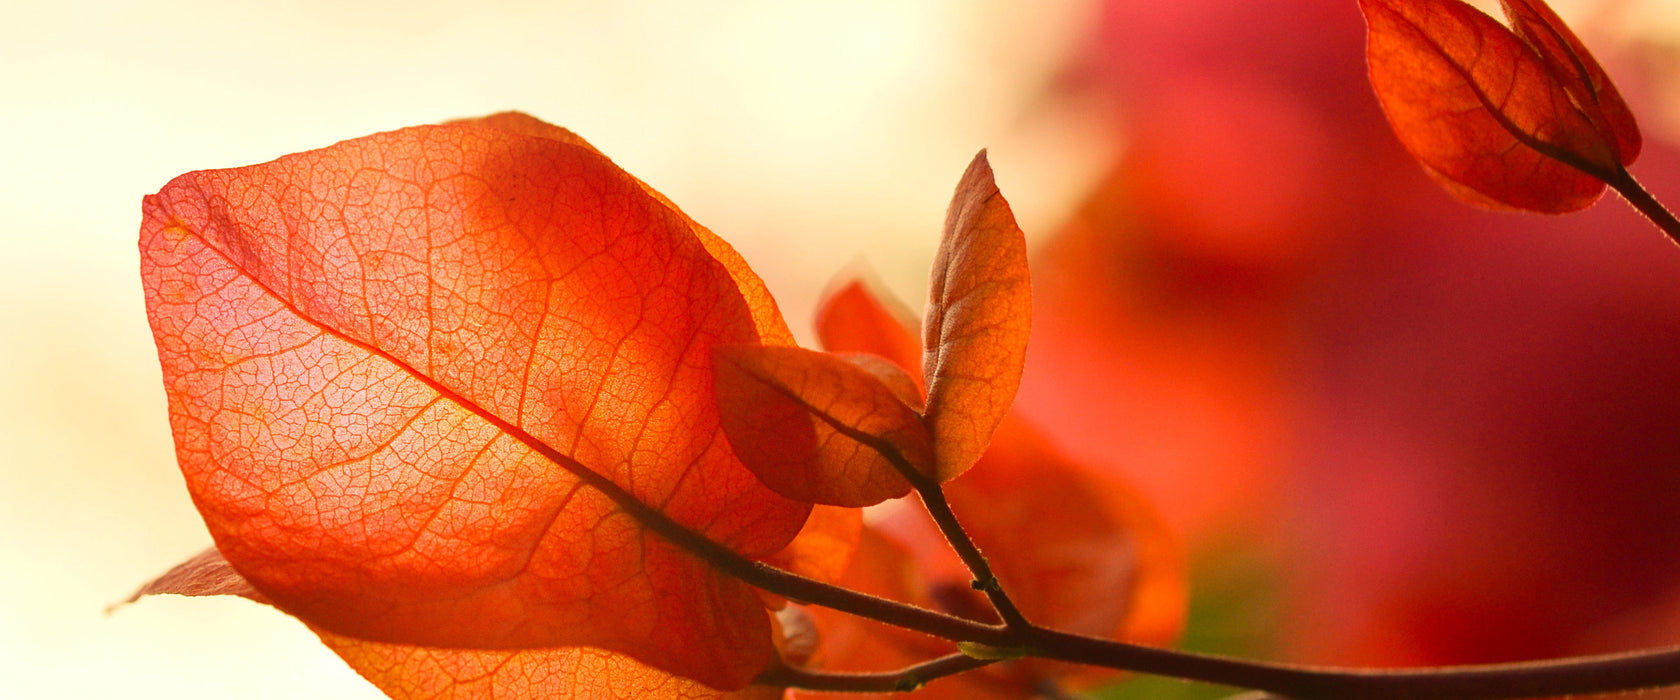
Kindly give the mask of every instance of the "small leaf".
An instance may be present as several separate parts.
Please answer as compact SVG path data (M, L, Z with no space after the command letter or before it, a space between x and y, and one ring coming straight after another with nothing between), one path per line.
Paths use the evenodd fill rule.
M866 370L833 355L792 347L744 345L716 347L713 366L721 423L737 455L770 489L795 500L843 506L865 506L906 494L912 485L886 455L898 456L919 473L932 474L933 446L919 416L899 399L895 392Z
M928 386L926 421L937 446L938 480L947 481L966 471L985 449L993 431L1010 408L1019 385L1030 327L1031 297L1024 237L996 184L984 150L977 155L961 179L948 210L941 243L933 265L927 314L924 322L923 374Z
M1433 174L1479 195L1468 198L1458 187L1448 190L1474 204L1488 203L1546 213L1580 210L1596 201L1606 188L1602 180L1622 168L1624 152L1616 134L1601 131L1601 124L1620 123L1612 108L1596 121L1575 104L1583 82L1591 89L1597 85L1590 71L1569 79L1576 95L1559 78L1555 69L1567 53L1558 53L1548 61L1504 25L1458 0L1359 0L1369 28L1367 52L1371 83L1396 134L1409 151ZM1525 20L1529 32L1536 28Z
M1610 136L1616 145L1619 164L1629 166L1638 158L1642 145L1642 136L1631 111L1608 76L1588 49L1548 5L1540 0L1502 0L1502 7L1514 33L1539 55L1580 110L1593 124L1600 134Z

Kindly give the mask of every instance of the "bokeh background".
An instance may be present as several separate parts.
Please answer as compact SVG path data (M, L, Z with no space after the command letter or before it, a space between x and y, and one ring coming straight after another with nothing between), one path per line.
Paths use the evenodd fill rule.
M1562 219L1480 211L1450 201L1399 151L1363 81L1363 26L1354 0L993 0L798 2L64 2L8 6L0 18L0 514L0 697L378 698L294 621L245 601L155 599L106 615L105 607L209 542L177 476L137 271L138 199L184 171L247 164L377 131L515 108L576 131L736 245L766 280L800 333L828 280L842 270L864 271L917 307L946 203L965 163L984 145L1034 247L1037 323L1020 405L1072 455L1137 482L1182 533L1192 558L1195 604L1187 646L1315 663L1422 664L1503 660L1680 642L1680 250L1614 200ZM1680 7L1666 0L1554 3L1599 53L1646 126L1647 153L1633 169L1661 198L1680 203ZM1115 691L1134 698L1218 692L1158 681Z

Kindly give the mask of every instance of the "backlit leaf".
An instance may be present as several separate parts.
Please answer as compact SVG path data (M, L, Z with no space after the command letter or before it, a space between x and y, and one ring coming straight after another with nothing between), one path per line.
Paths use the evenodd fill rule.
M994 429L1010 408L1019 384L1031 322L1031 296L1024 237L997 186L984 151L977 155L961 179L949 208L940 246L934 262L930 281L928 309L923 324L923 374L928 386L926 420L937 447L938 479L946 481L968 469L984 450Z
M281 608L331 633L395 644L513 650L581 644L611 649L720 688L742 687L772 656L768 624L756 594L650 531L651 521L688 529L748 557L766 557L786 546L810 508L770 492L737 461L720 430L711 390L711 346L783 340L784 330L762 290L732 251L581 141L527 118L501 116L380 134L256 166L185 174L145 201L140 251L148 308L162 363L179 464L218 547L238 571Z
M1534 12L1516 12L1525 31L1548 50L1545 59L1503 24L1458 0L1359 0L1368 25L1367 53L1371 83L1396 134L1409 151L1433 174L1459 186L1447 188L1467 201L1551 213L1573 211L1590 205L1604 192L1603 178L1619 170L1637 151L1637 142L1618 144L1623 122L1616 109L1591 108L1597 119L1577 105L1583 88L1601 88L1602 71L1579 71L1560 82L1557 62L1567 60L1578 42L1547 31L1563 25L1531 21ZM1461 188L1470 190L1477 196L1465 196ZM1593 94L1609 98L1614 91Z
M762 342L766 344L791 345L795 342L776 303L764 283L733 247L712 231L690 218L665 196L630 174L620 172L649 195L668 208L683 220L712 257L725 267L748 305ZM519 112L502 112L473 121L505 131L554 140L588 149L599 154L599 150L569 130L549 124Z
M796 500L844 506L864 506L904 495L912 486L886 455L901 457L909 467L927 475L932 473L933 446L919 416L890 388L865 369L836 356L800 348L746 345L717 347L715 354L716 391L724 428L737 454L770 489Z
M1536 51L1574 101L1574 105L1589 119L1600 134L1610 136L1616 145L1619 164L1631 165L1637 158L1642 146L1642 136L1631 111L1608 76L1591 53L1553 10L1540 0L1502 0L1501 5L1514 33Z

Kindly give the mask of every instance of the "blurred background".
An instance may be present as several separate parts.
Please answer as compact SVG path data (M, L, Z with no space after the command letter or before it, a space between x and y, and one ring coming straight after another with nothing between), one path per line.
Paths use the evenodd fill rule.
M186 170L244 165L378 131L515 108L572 129L735 244L766 280L805 340L810 309L835 273L862 270L917 308L949 193L974 151L989 146L998 179L1034 245L1035 333L1019 405L1073 456L1138 483L1182 533L1191 553L1194 607L1188 647L1316 663L1396 665L1498 661L1680 642L1680 250L1614 199L1567 218L1491 213L1452 202L1399 150L1363 80L1363 26L1354 0L1175 0L739 2L300 2L296 3L66 2L8 7L0 34L0 464L0 692L7 697L378 698L291 619L244 601L155 599L106 615L104 607L209 543L177 475L134 252L140 198ZM1644 125L1649 145L1632 171L1668 203L1680 205L1680 7L1667 0L1554 2L1609 68ZM1115 689L1116 697L1182 697L1218 691L1155 681Z

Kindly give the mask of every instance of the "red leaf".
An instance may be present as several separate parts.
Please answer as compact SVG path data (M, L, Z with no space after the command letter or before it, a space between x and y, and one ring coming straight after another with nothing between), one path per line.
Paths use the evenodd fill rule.
M852 279L821 300L815 315L817 335L823 348L834 353L870 353L887 359L905 371L917 384L921 385L922 346L914 331L915 319L895 303L890 308L859 279Z
M246 168L185 174L146 200L140 247L148 308L164 372L178 457L192 495L223 554L255 587L293 615L335 633L388 643L497 649L590 645L623 652L661 668L724 688L743 686L772 655L768 625L755 593L654 534L647 523L664 518L752 558L776 553L795 535L810 507L770 493L728 451L711 394L710 348L785 336L761 287L728 248L570 133L516 115L380 134Z
M846 571L858 546L862 525L862 514L860 509L818 505L812 511L800 533L781 551L764 559L766 563L806 577L829 583L837 582Z
M925 389L921 372L921 345L913 330L915 319L896 303L889 304L876 295L859 279L852 279L828 295L819 303L815 316L816 331L822 347L869 371L893 389L905 403L920 413L925 409Z
M745 464L772 490L796 500L852 507L871 505L906 494L912 485L886 455L900 456L910 468L931 475L934 449L920 417L874 374L837 356L800 348L748 345L717 347L714 351L717 398L725 432Z
M1030 326L1031 297L1024 238L995 182L984 151L980 152L963 175L948 210L944 231L931 276L928 308L923 327L923 373L928 385L926 420L937 446L938 478L944 482L966 471L984 450L994 429L1010 408L1020 380Z
M1573 99L1574 105L1589 119L1600 134L1609 136L1616 146L1618 163L1630 166L1637 158L1642 146L1642 137L1632 113L1607 75L1592 54L1551 8L1539 0L1501 0L1502 7L1514 33L1538 54L1564 89Z
M1625 141L1631 118L1624 121L1615 108L1591 108L1598 117L1589 116L1577 103L1577 99L1614 96L1599 71L1576 72L1559 81L1559 61L1591 59L1573 38L1551 33L1563 25L1541 19L1545 32L1534 24L1532 13L1518 13L1521 27L1545 48L1547 59L1496 20L1457 0L1359 0L1368 24L1368 58L1371 83L1393 128L1406 148L1433 174L1459 186L1447 189L1467 201L1552 213L1574 211L1592 204L1604 191L1603 179L1621 168L1637 151L1637 139Z

